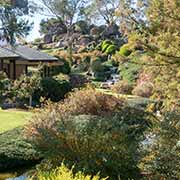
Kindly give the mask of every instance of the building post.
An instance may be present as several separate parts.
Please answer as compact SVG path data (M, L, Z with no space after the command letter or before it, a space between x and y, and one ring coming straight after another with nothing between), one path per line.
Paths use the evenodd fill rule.
M3 71L3 67L4 61L5 60L1 59L0 70L1 71Z
M16 77L16 60L13 60L13 78L15 81Z

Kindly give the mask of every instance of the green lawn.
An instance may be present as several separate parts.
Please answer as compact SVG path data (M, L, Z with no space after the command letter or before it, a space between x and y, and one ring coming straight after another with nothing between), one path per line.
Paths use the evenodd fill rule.
M29 119L32 117L32 113L30 112L14 110L1 110L0 108L0 133L4 132L8 130L10 130L16 127L24 125L28 120Z

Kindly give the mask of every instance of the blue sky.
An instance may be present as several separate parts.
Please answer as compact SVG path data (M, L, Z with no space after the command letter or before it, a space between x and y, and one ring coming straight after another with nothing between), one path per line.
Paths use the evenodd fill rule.
M47 16L44 16L40 14L35 13L34 15L33 13L33 17L28 17L29 21L34 23L32 31L30 32L26 39L28 41L33 41L35 39L40 37L39 28L40 30L40 23L42 19L47 19ZM33 1L38 4L42 4L40 2L40 0L30 0Z
M31 17L27 18L31 21L29 22L34 22L33 28L31 32L29 34L26 39L28 40L26 41L32 41L37 38L40 37L40 33L39 32L40 26L39 25L41 21L43 18L48 18L46 17L41 16L43 15L35 14L34 16L30 18Z

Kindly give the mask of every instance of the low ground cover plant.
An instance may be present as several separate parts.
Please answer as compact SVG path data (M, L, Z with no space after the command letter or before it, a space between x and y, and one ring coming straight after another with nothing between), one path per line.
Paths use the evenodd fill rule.
M56 179L61 180L106 180L109 178L100 178L100 176L98 175L93 176L91 175L87 175L80 171L78 173L74 174L73 170L73 166L71 169L67 168L64 164L61 164L61 166L57 168L56 169L49 172L47 172L39 171L37 176L38 180L58 180Z

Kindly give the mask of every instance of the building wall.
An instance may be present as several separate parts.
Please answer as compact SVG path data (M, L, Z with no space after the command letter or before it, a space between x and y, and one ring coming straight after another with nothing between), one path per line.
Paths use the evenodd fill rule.
M6 72L7 76L12 79L14 79L14 67L12 62L5 61L3 64L3 69L1 69L0 70ZM20 77L22 74L26 73L26 65L24 64L16 64L16 78ZM0 68L1 66L1 60L0 62Z
M26 65L22 65L18 64L16 66L16 78L20 77L21 75L26 73Z
M9 78L10 76L9 71L10 73L10 67L8 62L6 60L6 63L3 63L3 68L2 66L2 62L0 60L0 71L4 71L7 75Z

